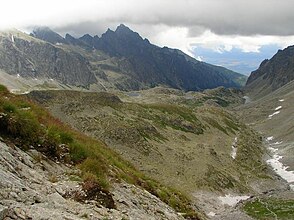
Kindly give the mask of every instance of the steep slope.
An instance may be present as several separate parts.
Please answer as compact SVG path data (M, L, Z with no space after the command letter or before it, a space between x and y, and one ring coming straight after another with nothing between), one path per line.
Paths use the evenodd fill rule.
M116 219L127 218L143 219L148 218L163 219L180 219L184 217L194 219L200 219L201 217L195 207L188 198L178 191L165 186L144 175L100 141L95 140L69 128L53 117L45 110L24 97L9 93L6 88L0 85L0 149L1 153L0 160L0 214L1 218L6 215L14 219L43 219L44 215L50 213L49 219L63 219L67 218L78 219L88 216L95 218L107 217ZM181 216L166 204L171 205Z
M294 106L293 102L294 94L294 81L292 81L283 86L276 90L256 100L250 102L245 105L239 107L237 111L241 114L241 118L248 123L257 130L264 136L266 144L271 148L273 154L278 154L283 157L278 160L283 163L288 167L288 171L294 170L294 165L293 161L294 155L294 150L293 146L294 140ZM294 186L294 176L290 171L289 176L290 178L292 175L292 181L289 182Z
M243 207L246 213L257 219L293 219L294 217L293 209L294 199L294 125L294 105L293 101L294 97L294 82L292 79L291 81L277 89L268 93L267 95L264 94L256 100L252 100L238 107L237 111L243 121L247 123L256 130L263 136L264 143L267 149L268 155L264 158L267 162L281 179L283 179L288 186L288 191L280 193L281 192L273 192L268 195L262 195L247 202Z
M35 78L42 79L49 79L58 81L59 83L77 86L88 87L89 85L97 82L95 75L90 71L90 67L86 59L79 54L62 49L51 44L37 39L22 33L15 30L10 32L0 33L0 68L7 73L15 76L33 79Z
M55 32L50 29L51 28L45 27L38 27L33 30L33 31L30 35L36 38L49 42L53 44L66 44L67 42L64 38Z
M276 90L294 79L294 46L290 46L283 50L279 50L270 60L265 60L261 63L259 68L255 71L252 72L246 83L246 87L245 88L248 93L258 98L263 96L271 92Z
M144 190L131 184L123 183L114 183L111 191L113 198L116 207L111 209L102 206L99 201L92 199L88 203L78 199L79 194L90 193L85 191L85 186L81 181L80 174L80 170L49 159L44 155L33 148L27 151L21 149L10 144L10 147L0 140L0 184L1 188L0 195L0 218L13 220L26 219L42 220L41 219L55 220L72 219L76 220L81 219L147 219L184 220L184 218L155 196ZM75 200L69 197L73 195L77 196Z

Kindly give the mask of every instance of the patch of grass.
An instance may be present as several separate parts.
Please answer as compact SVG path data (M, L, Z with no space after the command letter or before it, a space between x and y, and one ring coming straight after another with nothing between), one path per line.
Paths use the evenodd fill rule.
M209 165L205 174L205 176L202 181L204 182L199 184L201 185L202 184L211 183L210 185L214 190L221 191L225 189L230 189L236 187L237 185L239 186L238 182L228 173L217 168L211 165Z
M286 200L270 198L271 199L255 199L257 200L247 202L243 207L243 209L247 214L256 219L264 220L269 219L294 219L294 200Z
M3 85L0 84L0 93L2 94L9 93L7 88Z
M4 112L8 113L12 113L16 112L16 106L8 102L7 102L2 105Z
M49 176L49 180L51 183L55 183L58 182L58 177L55 175L53 174Z
M218 123L215 119L208 117L203 117L203 120L207 122L208 124L217 129L228 135L228 134L227 130Z
M185 132L189 132L197 134L202 134L204 131L204 127L198 119L193 111L187 108L175 105L165 104L146 104L140 106L144 109L140 115L141 117L152 121L159 126L166 128L167 126L172 128L176 130L180 130Z

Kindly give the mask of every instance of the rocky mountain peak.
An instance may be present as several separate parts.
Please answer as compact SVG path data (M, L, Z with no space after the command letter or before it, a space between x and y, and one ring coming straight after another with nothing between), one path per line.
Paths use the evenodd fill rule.
M143 42L143 38L136 32L133 31L128 27L123 24L121 24L115 29L117 30L113 31L110 29L108 29L103 35L102 33L101 40L103 41L111 39L111 40L122 41L121 43L126 43L131 44L139 42Z
M123 24L121 24L116 28L115 32L118 33L134 33L131 29Z
M53 44L61 43L65 44L67 43L65 39L60 35L52 30L48 27L37 27L36 26L30 35L39 39L49 42Z
M65 40L68 41L74 41L77 39L75 38L71 35L67 33L65 36Z

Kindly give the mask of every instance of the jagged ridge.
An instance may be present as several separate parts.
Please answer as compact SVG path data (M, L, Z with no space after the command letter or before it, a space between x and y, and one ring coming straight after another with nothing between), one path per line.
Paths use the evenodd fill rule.
M33 36L52 43L58 44L63 43L81 47L87 50L95 49L103 52L109 56L117 58L116 67L117 72L121 73L121 78L119 82L115 82L115 86L120 89L140 89L146 87L152 87L158 85L165 85L174 88L186 90L201 90L209 88L214 88L219 86L232 87L241 87L240 79L244 81L245 76L234 72L227 69L200 62L178 50L165 47L161 48L150 43L147 39L143 39L139 34L133 31L124 25L119 25L115 31L108 29L101 37L95 36L93 37L87 34L78 39L68 34L64 38L50 30L46 29L38 29L33 32ZM97 66L106 72L110 66L113 70L113 65L104 63Z

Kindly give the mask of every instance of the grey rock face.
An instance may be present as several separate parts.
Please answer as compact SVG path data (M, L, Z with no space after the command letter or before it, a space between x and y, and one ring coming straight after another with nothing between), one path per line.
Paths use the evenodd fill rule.
M246 87L247 91L254 90L258 93L262 93L264 95L268 94L268 93L276 90L293 80L294 80L294 46L290 46L283 50L279 50L270 60L267 59L262 62L257 70L252 72L246 83Z
M66 44L67 42L64 38L55 32L50 29L51 28L45 27L36 27L31 34L31 36L38 38L45 41L49 42L53 44L56 44L61 43Z
M91 84L96 83L97 81L94 75L90 70L88 61L83 57L77 53L69 52L45 42L32 39L29 36L28 39L13 37L13 41L8 37L0 36L0 68L10 74L18 74L23 77L46 78L56 80L64 84L87 87Z
M0 205L0 220L3 220L6 215L7 215L8 211L8 207L7 207Z
M109 209L102 206L96 201L90 200L84 203L80 203L72 199L68 199L63 195L68 194L82 189L80 182L71 180L70 177L79 175L79 171L72 167L56 163L41 155L37 156L37 152L33 149L25 152L16 147L10 147L0 141L0 220L5 219L32 219L36 220L47 219L53 220L74 219L136 219L174 219L185 219L164 203L150 193L135 186L124 183L115 184L113 188L112 192L117 209ZM53 176L56 181L51 181Z

